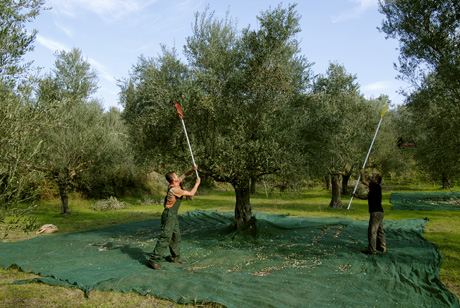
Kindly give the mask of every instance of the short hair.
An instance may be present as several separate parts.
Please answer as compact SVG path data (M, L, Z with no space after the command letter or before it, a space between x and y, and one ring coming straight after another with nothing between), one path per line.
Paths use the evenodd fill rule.
M377 183L377 184L381 184L382 178L380 174L376 173L375 175L375 179Z
M168 172L165 176L165 177L168 182L169 183L171 184L173 180L173 174L176 172Z

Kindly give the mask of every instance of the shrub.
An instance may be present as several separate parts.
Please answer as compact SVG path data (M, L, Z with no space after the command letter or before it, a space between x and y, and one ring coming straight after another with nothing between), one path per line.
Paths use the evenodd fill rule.
M121 202L115 197L112 196L108 199L99 201L94 205L92 206L92 210L98 211L113 210L118 210L123 209L127 207L125 202Z

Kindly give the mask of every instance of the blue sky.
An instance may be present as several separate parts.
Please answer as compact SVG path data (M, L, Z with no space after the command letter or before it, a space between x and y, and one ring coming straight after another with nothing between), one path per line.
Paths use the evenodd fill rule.
M42 67L44 72L49 72L54 65L56 51L78 48L82 51L84 57L98 73L100 88L95 96L101 100L106 109L114 106L119 108L117 79L127 78L131 69L137 62L139 56L156 57L161 53L160 44L176 48L181 55L187 37L191 35L195 12L203 12L207 4L217 17L225 17L226 12L237 21L239 30L248 26L254 29L258 27L256 16L262 11L276 7L281 1L263 0L218 0L211 1L189 0L47 0L46 6L53 9L44 11L28 26L38 30L34 51L27 55L27 60L33 60L35 66ZM302 32L297 36L301 42L302 54L306 56L309 62L314 62L312 69L315 74L325 74L330 62L335 62L344 66L348 73L356 75L363 94L367 97L377 97L381 94L388 95L394 104L402 104L404 98L397 93L400 88L409 89L409 84L395 79L397 72L393 66L399 56L398 42L392 39L386 40L385 34L378 31L384 16L378 12L378 0L304 0L297 4L297 11L302 17L300 21ZM283 7L287 6L290 2L283 2Z

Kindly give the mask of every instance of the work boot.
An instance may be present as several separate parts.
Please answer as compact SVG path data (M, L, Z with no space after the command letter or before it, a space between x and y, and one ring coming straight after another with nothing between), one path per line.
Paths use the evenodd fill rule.
M167 262L176 263L182 264L187 263L186 261L177 256L173 257L174 256L170 256L166 257Z
M378 251L384 253L387 251L386 247L382 248L377 248Z
M155 270L161 270L162 268L160 264L152 262L149 261L148 263L148 267L149 267Z
M374 251L372 251L368 249L364 250L362 250L361 253L369 255L374 255L377 253Z
M182 264L187 263L186 261L182 259L179 259L174 261L176 263Z

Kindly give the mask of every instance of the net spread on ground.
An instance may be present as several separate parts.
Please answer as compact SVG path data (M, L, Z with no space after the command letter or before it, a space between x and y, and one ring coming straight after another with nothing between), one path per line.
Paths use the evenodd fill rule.
M394 205L392 208L394 210L451 210L455 211L460 210L460 192L450 192L446 193L440 192L432 192L428 193L392 193L390 198L390 202Z
M160 219L124 224L77 233L43 236L21 242L9 243L0 243L0 266L6 268L16 265L25 272L31 272L42 276L33 280L55 285L79 288L86 292L93 290L110 290L153 295L180 303L207 302L216 302L228 307L329 307L460 307L458 300L439 280L439 270L442 260L441 251L422 236L426 221L419 219L396 221L384 220L388 252L375 255L366 255L359 252L367 246L367 221L344 218L310 218L281 215L256 213L253 228L258 233L235 232L233 213L194 210L179 216L182 233L182 256L188 263L179 264L162 261L163 270L154 270L147 267L147 261L153 249L160 231ZM18 281L15 283L26 283L30 281Z

